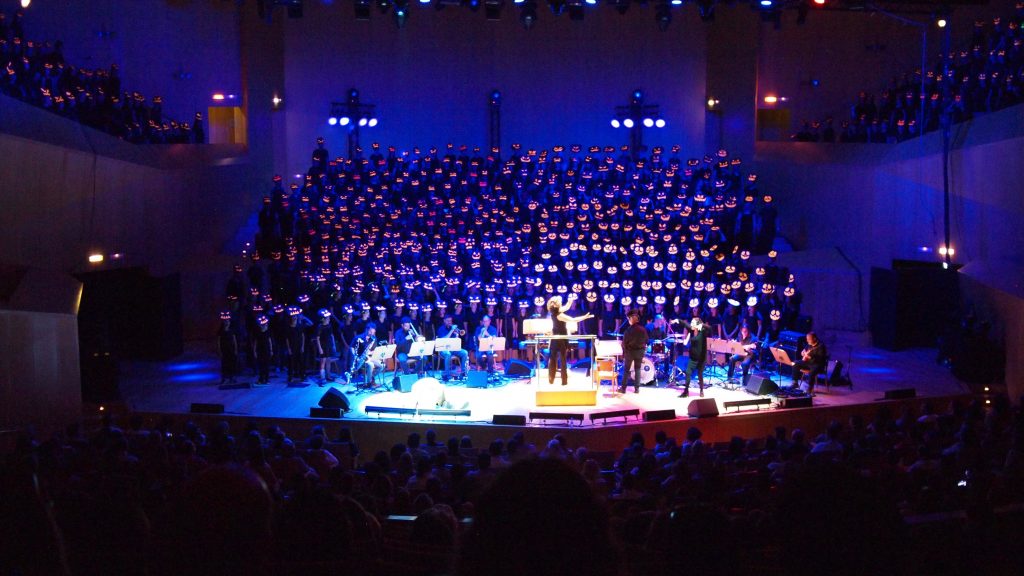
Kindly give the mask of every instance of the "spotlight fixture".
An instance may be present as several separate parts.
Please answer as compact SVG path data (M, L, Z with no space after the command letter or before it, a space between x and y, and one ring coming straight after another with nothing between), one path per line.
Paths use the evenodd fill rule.
M621 127L621 123L617 118L613 118L611 121L611 126L616 129L620 128Z
M634 127L634 122L632 118L627 118L622 121L623 126L630 129Z
M944 18L940 18L936 21L936 25L940 28L945 28L947 24L947 20Z
M381 14L386 14L390 8L391 4L390 0L376 0L377 5L379 10Z
M22 8L28 8L31 4L31 0L21 0L20 4Z
M409 13L408 0L394 0L394 17L397 28L403 28L406 22Z
M529 0L522 3L520 15L520 19L524 28L528 30L531 29L536 22L537 18L537 4L533 0Z

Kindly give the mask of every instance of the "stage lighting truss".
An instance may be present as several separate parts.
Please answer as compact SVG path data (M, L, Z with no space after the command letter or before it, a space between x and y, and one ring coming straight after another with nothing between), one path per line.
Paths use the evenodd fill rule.
M331 126L339 126L353 129L357 127L362 128L372 128L377 126L378 120L375 114L375 104L360 103L357 90L351 90L348 101L342 102L332 102L330 106L330 112L327 123Z

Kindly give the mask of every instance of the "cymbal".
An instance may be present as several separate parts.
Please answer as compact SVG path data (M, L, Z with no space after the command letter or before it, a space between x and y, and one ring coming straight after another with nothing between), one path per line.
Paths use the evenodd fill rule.
M612 332L608 332L607 335L612 336L618 337L622 337L623 335L623 333Z

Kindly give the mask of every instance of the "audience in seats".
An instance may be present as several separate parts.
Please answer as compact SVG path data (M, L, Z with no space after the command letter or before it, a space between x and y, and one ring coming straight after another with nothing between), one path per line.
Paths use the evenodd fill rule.
M123 429L110 416L96 429L71 428L48 439L25 434L1 460L0 572L32 574L291 574L314 567L339 573L434 574L678 574L683 568L709 574L761 571L784 574L951 573L1012 574L1017 567L1012 551L1024 523L1024 498L1018 488L1024 481L1024 416L1002 396L987 405L980 400L891 411L889 404L814 431L772 429L764 436L709 443L695 425L683 437L623 433L621 454L571 446L561 435L535 446L520 432L478 450L468 438L422 444L409 439L346 468L321 455L330 451L338 461L351 454L352 438L336 443L322 426L297 442L277 426L180 423L168 418L149 424L136 417ZM477 439L494 436L481 427Z

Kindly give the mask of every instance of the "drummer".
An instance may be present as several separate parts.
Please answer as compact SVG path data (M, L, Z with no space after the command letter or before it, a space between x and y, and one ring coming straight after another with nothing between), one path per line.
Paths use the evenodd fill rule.
M668 335L668 323L662 314L656 314L653 320L646 326L650 341L660 341L665 339Z

